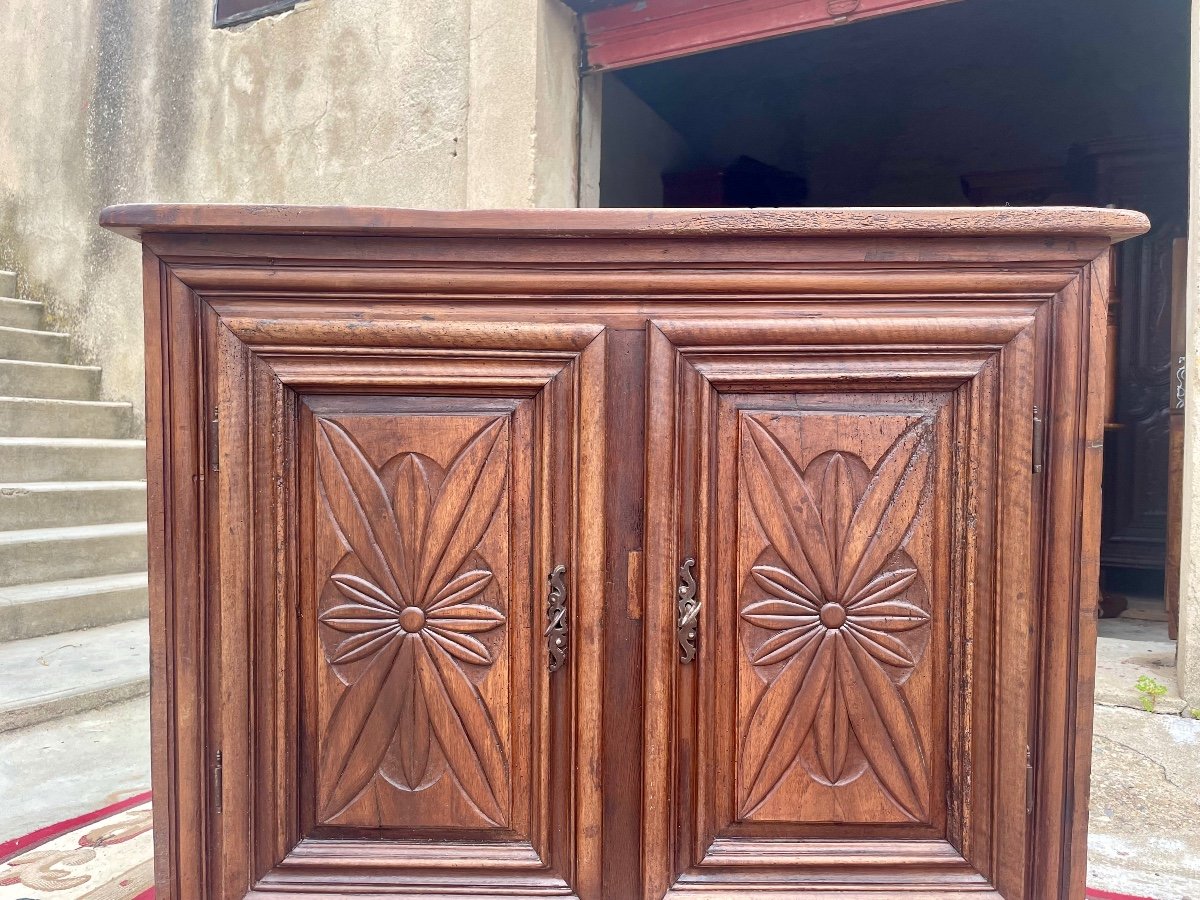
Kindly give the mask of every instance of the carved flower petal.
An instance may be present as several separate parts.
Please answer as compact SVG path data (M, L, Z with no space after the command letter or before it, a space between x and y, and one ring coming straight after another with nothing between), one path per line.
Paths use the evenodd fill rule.
M813 728L817 764L825 780L830 784L838 784L845 771L848 758L851 728L838 679L833 678L825 692ZM846 652L840 640L835 645L835 653Z
M816 502L797 465L780 443L761 423L749 417L746 422L749 439L744 441L742 457L746 490L757 518L771 544L792 570L808 583L820 585L823 596L830 596L835 586L832 559Z
M469 635L447 630L432 622L428 622L424 630L449 653L459 659L472 664L481 665L491 664L492 660L490 653L485 645Z
M402 607L391 597L376 585L371 582L353 575L342 573L336 573L330 577L341 594L351 601L379 609L399 611Z
M489 631L501 625L505 620L504 615L492 607L478 604L457 604L432 611L426 616L431 625L443 629L447 629L461 633L477 633Z
M926 611L912 604L898 601L892 601L866 606L861 606L850 612L849 617L854 625L879 631L898 632L912 630L928 623L930 618Z
M435 472L431 468L436 465L413 453L407 453L395 471L394 492L394 511L400 535L401 557L396 566L402 591L414 602L418 600L415 582L422 543L424 539L430 508L433 501Z
M484 818L494 824L503 824L509 795L508 771L499 734L491 714L478 689L438 642L422 642L418 658L418 673L425 690L430 721L438 744L459 785Z
M913 652L901 641L890 634L861 626L857 619L847 623L847 629L852 632L860 645L876 659L885 664L905 668L912 668L916 662Z
M858 640L851 636L844 642L844 651L838 654L837 675L858 746L866 757L879 784L900 809L918 822L925 817L929 793L929 779L925 754L921 738L904 697L885 671L869 656Z
M482 539L503 498L508 468L507 419L497 418L480 430L456 457L447 470L429 514L418 572L418 601L426 610L433 605L433 595L442 593L437 587L448 581Z
M335 665L349 664L369 657L388 644L401 630L399 624L395 624L370 631L356 634L340 643L330 659L331 663Z
M405 679L412 687L403 694L400 703L401 707L396 732L390 743L380 771L390 783L409 791L421 790L435 783L444 772L444 761L433 737L424 687L420 684L417 671L420 640L406 635L397 664L405 669Z
M849 467L842 453L834 453L829 459L822 478L820 492L820 504L821 518L835 569L843 551L845 535L855 506L854 487Z
M452 579L432 599L427 609L428 613L443 607L466 602L484 591L493 578L493 572L478 569L468 571Z
M743 816L748 815L766 801L795 761L811 729L833 665L832 632L826 630L822 639L807 642L802 651L793 656L762 694L751 714L742 748L740 782L745 795L740 809Z
M777 617L816 616L818 612L806 604L802 605L791 601L772 598L757 601L746 606L741 613L742 617L753 622L753 616L772 616ZM774 626L778 627L791 627L789 626Z
M759 627L772 630L788 629L814 623L818 618L817 614L805 609L777 600L764 600L747 606L741 614L742 618Z
M405 692L418 689L405 667L397 664L401 641L392 641L365 669L360 678L340 695L325 730L319 756L319 790L322 821L328 821L346 809L371 782L395 733Z
M398 624L398 614L393 610L387 609L383 610L357 604L343 604L330 609L318 616L321 622L338 631L350 633L359 633L376 630Z
M782 661L798 652L811 640L816 636L820 626L816 621L810 624L786 629L775 634L762 644L751 656L751 663L758 666L770 666Z
M766 592L780 599L789 601L808 608L817 612L822 604L817 591L810 588L789 572L774 566L761 565L751 568L752 576L758 585Z
M318 419L317 463L325 500L338 528L356 556L375 582L384 586L391 596L400 597L401 593L393 567L401 555L401 540L391 503L377 473L362 450L341 425L329 419Z
M847 608L854 608L863 605L887 601L902 594L913 582L917 576L917 570L912 568L904 568L899 570L885 572L877 576L846 602Z

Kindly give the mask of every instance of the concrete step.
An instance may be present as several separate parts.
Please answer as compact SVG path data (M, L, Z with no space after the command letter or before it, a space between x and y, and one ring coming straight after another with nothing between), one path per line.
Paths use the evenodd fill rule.
M128 622L0 644L0 732L5 732L121 702L143 695L149 691L149 670L147 620L140 619Z
M36 302L8 296L0 296L0 325L17 328L35 330L39 328L43 314L43 304Z
M15 296L17 293L17 277L14 272L7 270L0 270L0 295L9 296Z
M132 404L121 402L37 399L6 396L0 396L0 435L15 437L65 437L110 439L126 437L132 428Z
M145 572L139 572L42 583L0 587L0 642L25 639L62 632L107 625L146 617L148 602L147 577Z
M145 477L145 445L143 440L125 439L109 440L89 439L21 437L0 437L0 481L47 481L54 480L77 481L93 478L108 480L139 480Z
M6 586L141 571L146 568L146 525L144 521L116 524L75 526L0 532L0 586Z
M60 363L68 361L70 350L70 337L64 333L0 326L0 358L8 359Z
M144 518L146 513L145 483L141 481L93 481L81 482L51 481L50 482L0 483L0 530L43 528L59 526L133 522Z
M28 398L93 400L98 399L101 371L100 367L8 360L0 360L0 396L8 396Z

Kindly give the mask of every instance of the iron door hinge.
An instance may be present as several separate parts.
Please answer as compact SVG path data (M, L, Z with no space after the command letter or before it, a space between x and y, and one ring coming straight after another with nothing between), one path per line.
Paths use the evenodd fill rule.
M1042 412L1039 407L1035 404L1032 415L1032 471L1036 474L1040 474L1043 470L1045 447L1045 430Z
M214 407L208 431L208 452L209 464L212 471L219 471L219 407Z
M215 812L219 815L222 811L223 801L223 772L222 753L219 749L215 755L215 760L212 771L213 800Z
M1035 789L1034 769L1032 760L1031 749L1027 746L1025 749L1025 773L1026 811L1027 815L1031 815L1034 810L1034 797Z

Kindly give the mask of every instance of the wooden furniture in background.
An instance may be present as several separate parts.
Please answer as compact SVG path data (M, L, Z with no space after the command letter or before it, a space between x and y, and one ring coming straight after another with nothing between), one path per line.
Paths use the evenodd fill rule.
M1169 636L1173 641L1178 637L1182 523L1182 496L1184 461L1184 421L1187 360L1186 317L1187 238L1175 238L1172 248L1171 352L1174 368L1169 398L1168 487L1165 578L1164 591Z
M106 210L102 223L144 243L152 608L155 844L161 898L231 898L477 895L601 898L862 896L1079 900L1084 876L1094 654L1108 245L1146 229L1139 214L1097 209L447 212L302 208L135 206Z
M1086 203L1091 205L1135 208L1147 214L1153 226L1150 233L1114 247L1109 323L1109 395L1105 440L1102 561L1110 590L1105 592L1105 613L1114 615L1127 605L1124 589L1143 595L1157 591L1160 573L1171 586L1170 530L1179 526L1179 515L1169 511L1170 495L1182 485L1179 473L1172 474L1170 423L1179 353L1172 351L1173 330L1180 315L1171 313L1176 282L1173 267L1174 245L1187 234L1187 198L1180 186L1187 183L1187 138L1169 135L1151 135L1134 138L1089 142L1071 148L1063 165L1005 172L973 173L962 177L964 194L978 205Z
M807 195L807 183L801 176L780 169L743 155L724 168L713 168L674 173L666 173L662 176L663 188L663 206L669 208L737 207L783 207L803 205Z
M1149 217L1153 228L1147 235L1114 248L1114 304L1118 320L1116 405L1113 421L1118 427L1109 430L1104 485L1104 531L1101 560L1106 567L1124 567L1162 572L1166 561L1168 523L1170 407L1177 366L1172 350L1173 247L1187 230L1187 196L1180 186L1187 184L1187 145L1185 139L1151 138L1090 143L1080 148L1089 169L1091 203L1139 209Z

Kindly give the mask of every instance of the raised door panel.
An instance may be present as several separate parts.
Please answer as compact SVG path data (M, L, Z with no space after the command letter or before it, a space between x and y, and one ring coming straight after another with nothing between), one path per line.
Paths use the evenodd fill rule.
M1036 629L1032 449L1040 316L1033 307L1017 303L995 315L927 318L884 306L869 320L832 311L817 321L654 322L650 331L651 425L647 572L647 678L654 695L670 699L647 721L647 807L664 813L648 820L645 844L646 896L743 896L749 891L857 890L887 884L891 896L1026 896L1028 835L1025 775L1031 744Z
M271 330L212 315L205 327L215 378L211 401L221 423L212 447L210 565L216 654L211 672L223 701L212 713L212 742L223 753L212 821L219 848L210 875L222 897L378 892L413 895L482 892L503 896L588 896L586 867L596 864L586 826L599 815L594 770L598 700L589 672L598 647L595 620L603 588L588 561L600 556L589 523L602 460L580 461L579 447L603 441L592 408L602 392L603 328L513 324L500 348L480 343L478 329L454 323L392 331L362 325L339 347L334 323L272 321L287 343L276 345Z
M530 578L553 565L534 545L530 527L538 493L530 463L532 442L529 401L498 408L440 401L438 414L409 409L389 398L370 397L348 404L306 402L301 431L302 504L312 500L312 527L301 528L300 557L312 564L302 578L318 637L305 679L314 727L315 823L330 831L391 828L417 836L429 829L464 830L503 828L514 821L513 796L528 796L530 785L511 782L529 774L528 761L536 755L525 717L514 715L510 684L531 684L530 668L542 656L532 604L512 604L511 596L530 598L542 587Z
M935 564L934 548L948 543L946 472L934 469L932 459L946 460L947 428L938 398L884 396L867 403L828 408L833 397L806 397L791 408L773 409L770 396L747 410L728 405L726 445L737 447L738 484L727 484L726 496L737 505L730 535L736 542L730 564L739 581L713 598L734 601L731 610L715 609L718 620L736 622L741 652L734 653L738 696L731 698L734 716L737 820L745 824L942 825L943 810L933 806L932 786L945 772L945 750L932 736L945 733L945 706L932 686L945 682L944 653L924 662L929 647L946 646L945 606L933 609L929 597L949 594L945 569Z

